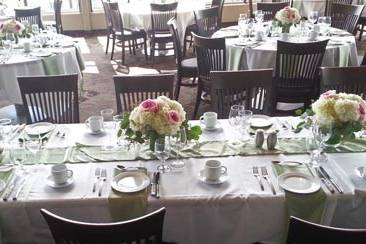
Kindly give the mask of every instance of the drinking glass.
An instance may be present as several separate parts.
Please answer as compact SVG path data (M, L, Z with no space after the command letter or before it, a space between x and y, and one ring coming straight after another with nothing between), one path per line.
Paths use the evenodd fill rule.
M35 165L34 170L35 171L36 171L40 168L36 166L38 165L36 164L41 165L41 159L42 158L38 157L42 147L42 140L40 134L38 137L34 137L28 138L25 140L25 147L32 155L32 160ZM37 162L38 160L38 164Z
M319 20L318 21L321 27L321 32L324 33L326 34L324 35L328 35L330 32L331 21L331 17L329 16L325 16L323 17L319 17Z
M159 164L157 168L161 173L163 173L170 172L171 170L170 166L166 165L165 163L168 158L169 158L170 154L170 140L168 136L164 136L164 137L156 139L155 144L155 155L161 162L160 166Z
M8 140L8 137L11 132L11 127L9 126L11 123L11 119L5 118L4 119L0 119L0 141L3 141L5 144Z
M321 154L319 149L319 145L313 134L312 134L306 137L306 148L308 155L309 153L310 161L310 166L313 167L317 167L319 164L319 157Z
M331 135L331 132L332 128L327 128L319 126L316 122L315 122L313 126L313 133L314 137L318 144L319 148L319 152L317 156L318 160L316 161L327 161L327 157L324 152L324 151L326 147L326 142L330 139Z
M240 105L234 105L232 106L231 106L229 114L229 123L234 129L239 130L242 125L241 122L242 122L241 119L240 111L242 111L244 110L244 106Z
M279 35L281 31L281 28L278 23L277 21L272 21L272 23L270 27L270 32L272 37L280 36Z
M250 139L250 137L248 132L248 128L250 123L250 121L253 115L253 112L250 110L242 110L238 112L241 119L241 131L242 139L245 140Z
M25 172L24 165L23 165L26 159L26 154L25 147L24 143L19 143L17 142L9 146L10 157L12 164L17 167L20 171Z
M120 124L123 119L123 115L119 114L118 115L114 115L113 118L114 127L116 134L115 132L116 138L116 144L119 146L123 145L121 138L123 136L118 137L118 134L117 136L120 126Z
M244 39L244 38L246 34L246 28L247 14L240 14L239 19L238 17L239 37L240 39Z
M41 32L40 31L38 24L32 24L31 27L33 35L37 35Z
M254 29L254 20L253 18L249 18L248 20L247 18L247 25L248 37L248 41L251 41L251 35Z
M315 24L317 22L319 15L318 11L310 11L308 15L308 20L313 24Z
M255 19L257 23L262 23L264 20L264 14L262 10L257 10L255 13Z
M104 109L100 111L100 113L103 118L104 123L104 127L108 136L107 135L107 140L106 144L103 145L102 149L105 150L110 151L108 150L113 150L115 147L116 146L113 140L114 135L116 131L116 127L114 122L112 122L113 120L113 113L114 113L113 109L111 109L107 108L109 109Z
M176 159L170 164L173 168L177 168L179 169L184 167L185 165L184 161L181 158L181 151L187 143L187 138L185 128L181 128L176 134L171 137L171 141L174 146L174 148L176 151Z

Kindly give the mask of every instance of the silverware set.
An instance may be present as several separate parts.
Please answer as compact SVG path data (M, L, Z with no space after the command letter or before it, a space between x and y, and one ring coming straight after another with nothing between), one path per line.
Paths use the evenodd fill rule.
M262 178L266 181L271 190L273 195L275 195L277 194L273 184L269 175L266 167L264 166L260 167L260 168L257 166L253 166L252 168L253 176L257 179L259 184L262 191L264 191L264 186L262 180Z
M107 180L107 171L105 168L101 168L97 167L94 171L94 179L92 191L93 193L98 192L98 197L101 197L104 186Z
M18 175L14 175L10 180L1 197L5 202L9 200L17 201L21 192L23 189L25 185L26 181L28 177L22 177Z
M321 166L320 166L316 168L315 169L315 170L317 174L321 181L332 194L336 193L334 192L336 191L341 194L343 194L344 191L343 190L340 186L334 179L334 178L330 176L326 170Z
M159 173L158 171L153 173L153 177L151 183L151 190L150 195L156 197L157 199L160 198L160 171Z

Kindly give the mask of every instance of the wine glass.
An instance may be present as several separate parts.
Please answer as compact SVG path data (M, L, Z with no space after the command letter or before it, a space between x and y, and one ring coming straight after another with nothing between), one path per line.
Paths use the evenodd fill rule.
M181 158L181 154L180 154L182 149L187 143L187 138L185 128L180 128L177 133L171 137L171 141L174 146L174 148L176 151L176 160L175 160L170 164L173 168L177 168L179 169L184 167L185 165L184 161Z
M306 139L305 144L306 142L306 146L307 154L308 152L310 159L310 163L308 164L312 167L316 167L319 165L318 160L319 162L319 157L321 154L319 149L319 145L312 132L311 135L307 136Z
M9 125L11 124L11 119L5 118L1 119L0 120L0 140L4 141L6 143L8 141L8 137L11 132L11 129Z
M308 19L313 25L317 22L319 15L318 11L310 11L308 15Z
M313 126L313 133L314 137L317 142L319 147L319 151L317 156L318 160L316 161L327 161L327 157L324 152L324 151L326 147L326 143L331 137L331 130L332 130L331 126L329 127L320 126L319 124L315 122Z
M250 139L250 137L248 131L249 124L251 119L253 115L253 112L250 110L242 110L238 112L241 119L241 134L243 138L242 138L243 140Z
M247 21L247 25L248 37L248 41L251 41L251 35L254 29L254 19L252 18L248 18Z
M33 35L37 35L41 32L40 31L38 24L33 24L32 23L31 28Z
M38 162L37 164L41 164L41 160L38 156L39 152L41 151L42 145L42 140L40 134L36 137L31 137L24 140L25 142L25 147L32 155L33 161L36 165L36 160L38 160ZM34 171L37 171L37 167L35 165Z
M115 132L116 127L114 122L112 122L113 120L113 113L114 113L113 109L102 109L100 113L103 118L104 123L104 127L106 130L107 136L107 140L105 144L103 145L102 150L106 150L109 151L114 149L115 148L115 144L113 142L113 135Z
M240 129L241 125L241 118L240 111L244 110L244 106L240 105L235 105L231 106L229 114L229 121L228 121L230 125L231 126L235 129L237 130Z
M318 21L321 27L322 32L323 32L327 35L328 35L330 31L331 21L331 17L329 16L322 16L324 17L319 17L319 20Z
M170 154L170 140L168 136L163 136L165 137L158 138L156 139L155 144L155 155L161 162L161 164L156 168L160 171L159 172L163 173L170 172L171 170L170 166L166 165L165 163L168 158L169 158Z
M255 13L255 19L257 23L262 23L264 20L264 14L262 10L257 10Z
M246 28L247 14L240 14L238 20L239 37L240 39L244 39L244 37L246 33Z

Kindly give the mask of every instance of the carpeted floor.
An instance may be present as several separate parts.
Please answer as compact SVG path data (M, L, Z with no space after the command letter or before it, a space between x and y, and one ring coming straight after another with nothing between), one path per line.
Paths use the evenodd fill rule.
M105 53L106 37L97 33L85 35L82 37L76 37L79 41L86 66L84 73L84 93L80 100L80 121L84 121L88 117L92 115L99 114L101 109L112 108L116 111L116 106L113 79L113 75L129 75L152 74L175 72L175 61L173 56L167 57L156 57L153 65L150 60L146 61L144 56L139 50L136 56L126 53L126 66L122 66L120 62L121 56L121 48L116 48L115 56L115 60L110 61L110 52L107 56ZM182 87L179 100L187 111L189 118L191 118L195 101L196 91L196 87ZM366 49L366 41L362 41L358 43L359 56L363 54ZM209 104L203 104L200 109L199 114L209 109ZM4 106L10 103L0 97L0 107Z

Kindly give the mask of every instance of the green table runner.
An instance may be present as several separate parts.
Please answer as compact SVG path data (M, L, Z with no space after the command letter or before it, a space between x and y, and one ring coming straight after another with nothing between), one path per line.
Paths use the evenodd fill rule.
M51 164L67 162L68 163L91 162L91 161L98 162L144 160L148 160L155 159L154 155L149 149L147 144L138 145L133 148L124 147L111 151L104 151L101 146L92 146L77 144L77 146L66 148L60 148L44 149L41 154L34 158L28 151L28 155L26 164L43 163ZM290 154L303 154L307 152L305 138L280 138L276 146L276 150L267 150L267 148L256 148L253 141L243 142L219 141L208 141L197 143L192 143L181 151L181 156L184 158L221 157L240 155L244 156L263 155ZM345 142L336 148L332 147L327 148L325 152L332 153L366 152L366 140L363 138ZM9 153L5 151L3 162L10 162ZM173 149L172 154L175 155L176 153Z
M135 193L121 193L116 191L112 189L108 198L109 210L113 221L123 221L135 218L142 216L146 213L148 193L148 187L143 190ZM121 170L115 169L114 176L122 172ZM146 173L148 172L143 172Z

